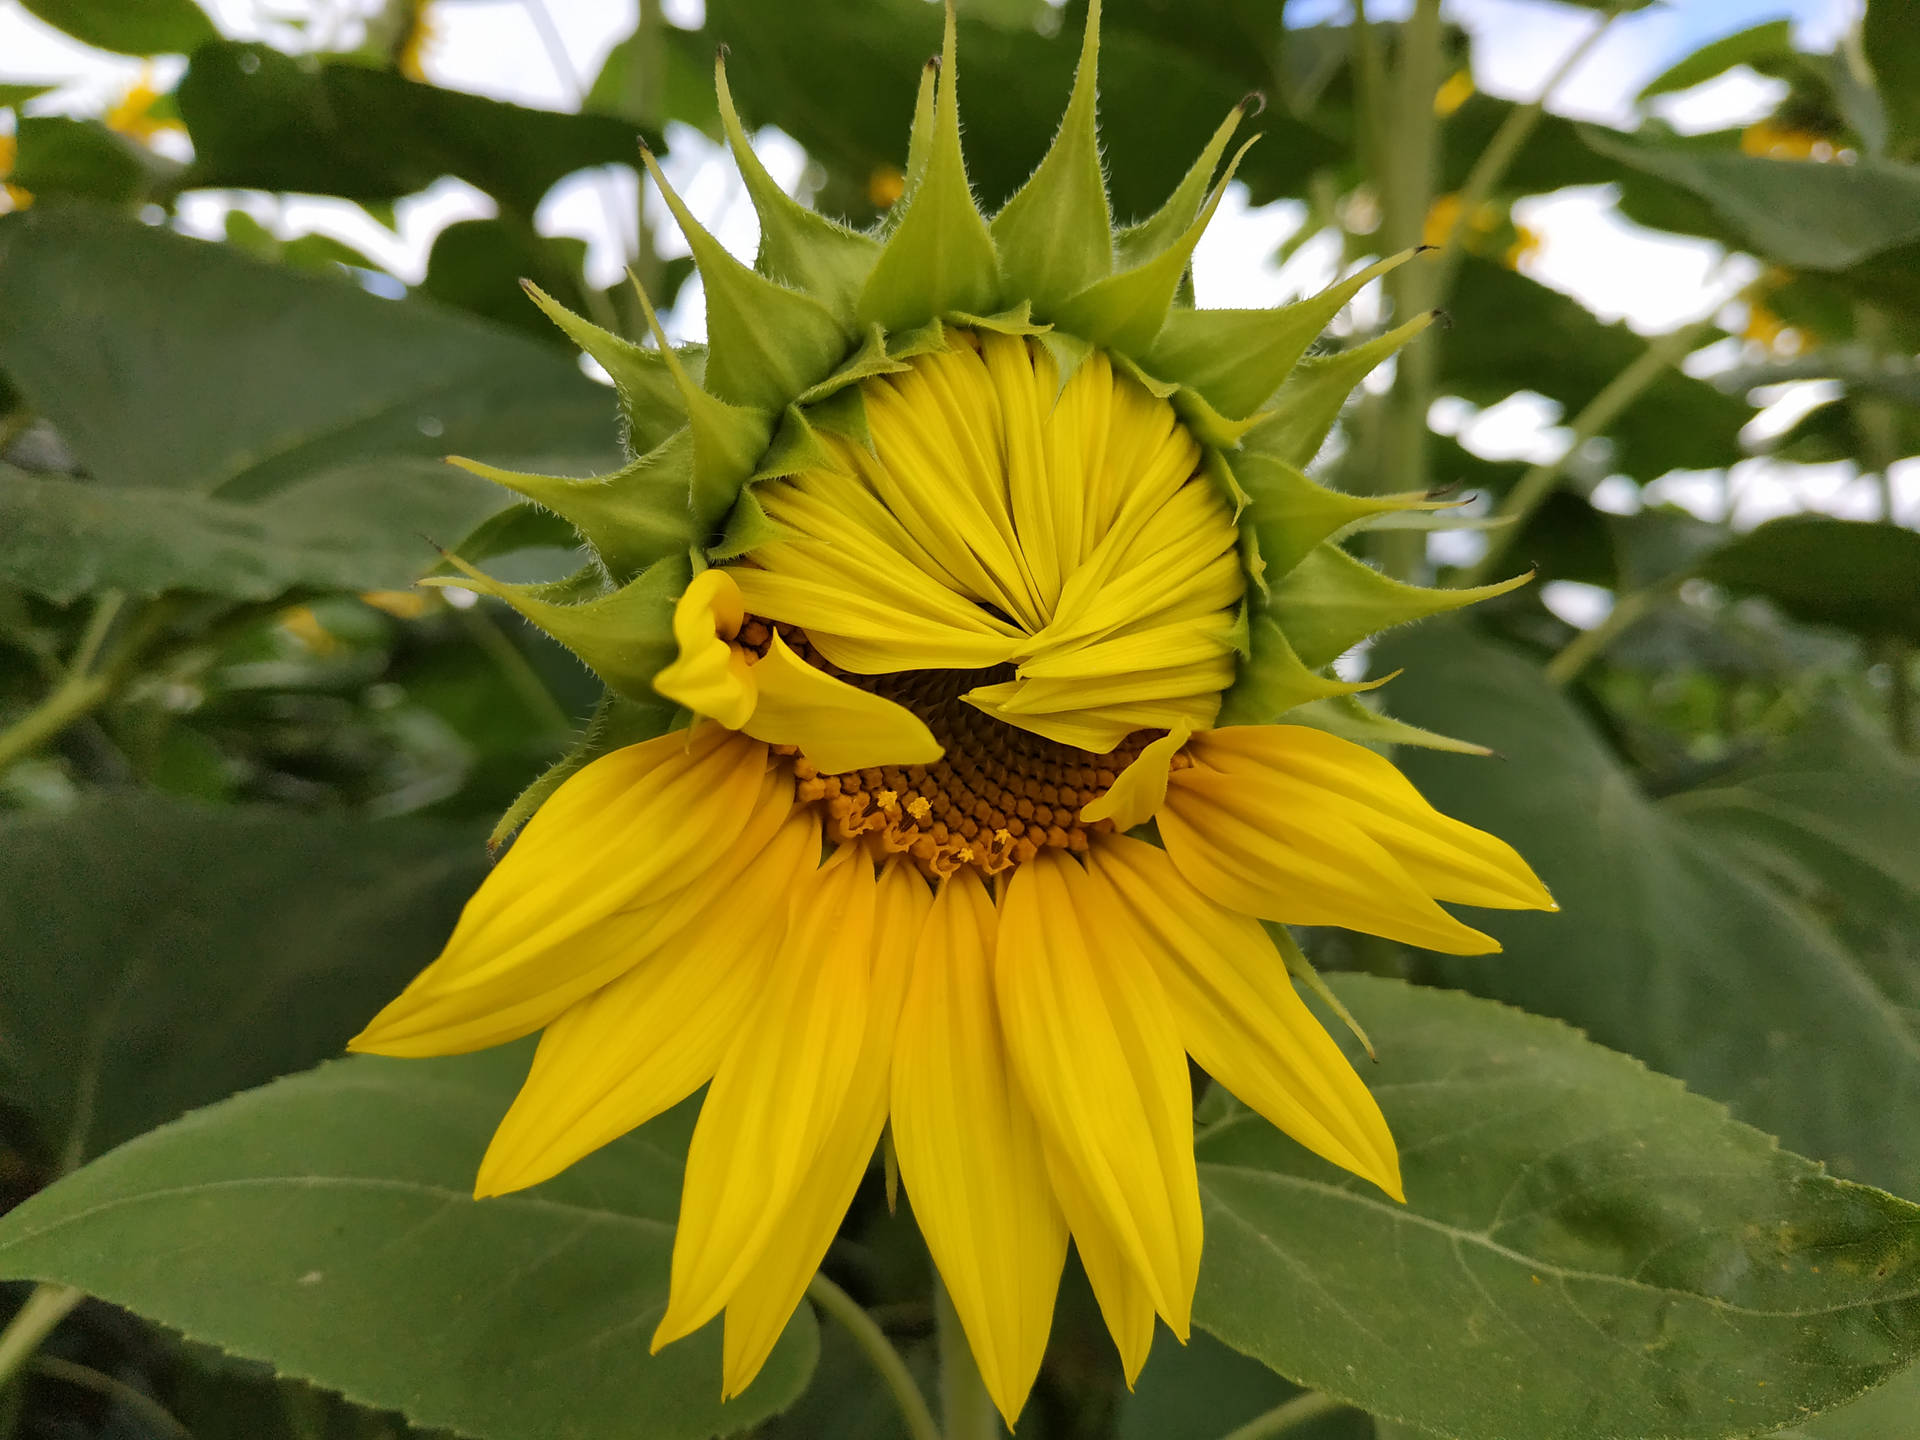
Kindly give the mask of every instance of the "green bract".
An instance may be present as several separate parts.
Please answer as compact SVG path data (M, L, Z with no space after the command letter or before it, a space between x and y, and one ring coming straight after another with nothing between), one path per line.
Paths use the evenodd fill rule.
M1262 723L1303 705L1301 719L1365 739L1472 749L1379 717L1323 671L1340 653L1379 630L1485 599L1521 582L1441 591L1396 582L1345 554L1337 539L1400 512L1447 509L1425 495L1355 496L1329 491L1303 474L1358 382L1432 322L1425 313L1365 344L1325 356L1307 354L1327 324L1364 284L1414 256L1404 251L1295 304L1266 310L1194 309L1181 293L1193 252L1251 139L1215 174L1255 96L1231 110L1161 210L1138 224L1115 228L1104 183L1095 118L1100 6L1093 0L1067 114L1039 168L993 218L981 214L967 180L961 145L954 15L949 7L942 56L924 71L909 144L904 195L873 233L861 233L815 213L781 191L753 154L726 83L724 52L715 65L720 117L763 232L754 266L742 264L696 221L651 158L645 160L688 240L706 293L708 346L672 348L642 295L656 347L648 349L592 325L529 285L533 298L611 377L618 391L632 460L614 474L588 479L522 474L456 461L571 521L598 562L596 573L555 587L501 584L457 561L469 584L501 599L575 653L606 682L611 695L586 742L516 803L498 833L510 831L563 777L596 753L663 728L672 714L651 683L671 655L670 610L694 570L779 536L753 496L755 483L828 462L818 432L867 439L859 380L907 369L908 358L941 347L947 325L1033 336L1059 360L1062 384L1096 348L1174 409L1199 441L1238 515L1249 591L1245 654L1219 723Z

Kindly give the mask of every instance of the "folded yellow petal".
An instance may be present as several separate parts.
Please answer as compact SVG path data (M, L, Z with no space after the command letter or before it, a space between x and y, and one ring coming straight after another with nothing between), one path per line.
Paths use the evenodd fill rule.
M444 952L349 1044L353 1050L396 1055L449 1054L496 1044L530 1032L629 968L636 956L624 931L595 929L615 913L664 901L721 863L757 815L768 838L791 803L791 783L769 775L765 745L709 724L612 752L573 775L544 803L465 908Z
M1282 958L1258 921L1210 901L1185 880L1162 849L1124 836L1100 836L1089 854L1088 870L1149 957L1168 1000L1184 1045L1204 1070L1257 1113L1323 1157L1372 1181L1396 1199L1402 1198L1396 1149L1378 1106L1347 1059L1295 992Z
M1498 951L1498 943L1447 914L1387 850L1340 813L1291 812L1271 788L1240 774L1228 775L1201 763L1175 773L1157 821L1167 852L1182 874L1202 893L1234 910L1283 923L1339 926L1449 953L1470 954Z
M1220 772L1284 783L1292 804L1341 814L1385 847L1435 898L1491 908L1558 909L1551 896L1524 860L1505 841L1436 811L1391 762L1359 744L1304 725L1234 726L1208 734L1195 752Z
M1112 787L1082 808L1080 818L1088 824L1111 818L1116 829L1124 832L1151 819L1164 803L1173 758L1186 743L1191 733L1190 727L1183 723L1143 748L1133 763L1120 773Z
M675 608L673 626L679 656L654 676L655 690L696 714L710 717L730 729L739 730L754 706L754 687L744 655L729 643L741 628L745 613L741 590L726 571L710 568L695 576Z
M766 655L751 668L758 694L755 709L742 727L747 734L772 744L796 746L821 772L836 773L888 765L930 764L942 757L942 748L921 719L899 704L855 686L803 661L775 632Z
M978 877L963 870L942 886L921 935L899 1028L892 1075L892 1131L901 1177L923 1235L971 1343L983 1380L1010 1427L1015 1421L1037 1374L1047 1342L1066 1243L1066 1225L1050 1185L1034 1117L1011 1075L994 993L995 911Z
M1157 979L1125 930L1103 913L1078 862L1050 849L1014 872L1002 904L995 959L996 992L1013 1068L1036 1116L1054 1174L1071 1170L1079 1191L1060 1190L1072 1231L1098 1230L1110 1238L1178 1336L1186 1335L1200 1252L1201 1222L1192 1148L1191 1097L1184 1052Z
M653 1337L654 1350L698 1328L719 1312L761 1256L838 1119L860 1063L870 1001L876 882L872 865L858 849L845 846L822 869L788 887L792 920L754 1011L738 1031L710 1086L689 1150L673 1254L669 1305Z
M913 946L932 902L929 887L908 862L895 859L882 870L878 884L873 931L878 942L871 949L871 986L864 1034L853 1076L838 1115L761 1256L727 1300L724 1326L723 1399L742 1392L759 1372L826 1253L867 1168L886 1121L896 1030L908 983Z
M712 880L699 885L698 908L683 916L641 911L627 930L638 960L628 972L568 1009L546 1026L525 1084L492 1139L476 1180L476 1195L502 1194L538 1183L684 1099L711 1078L761 993L787 923L790 888L818 863L820 826L817 813L804 808L788 814L775 835L745 863L717 868ZM750 863L751 879L737 883Z

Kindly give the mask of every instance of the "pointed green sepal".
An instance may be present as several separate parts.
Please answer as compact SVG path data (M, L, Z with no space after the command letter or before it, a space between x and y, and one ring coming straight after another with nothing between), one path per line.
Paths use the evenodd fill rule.
M1048 329L1035 336L1039 344L1044 348L1055 363L1057 376L1054 400L1058 400L1060 394L1082 365L1091 357L1094 348L1090 342L1056 329Z
M957 100L956 21L949 3L931 135L925 147L924 173L900 201L906 211L891 233L861 295L856 314L860 328L877 323L890 332L910 328L950 312L991 313L998 305L998 271L992 236L976 206L967 180L961 146Z
M1251 502L1247 519L1259 536L1261 552L1275 577L1286 574L1320 543L1385 516L1403 512L1434 511L1457 507L1462 501L1414 495L1356 496L1327 489L1309 478L1296 467L1259 451L1244 451L1234 456L1235 472Z
M471 530L451 551L474 563L532 549L575 550L581 545L581 538L575 527L547 508L531 502L519 502L497 511Z
M716 564L741 557L760 546L792 538L792 532L767 515L756 493L756 486L750 482L741 492L728 518L725 530L719 543L705 552L707 559Z
M885 216L887 230L897 224L906 211L905 200L911 197L925 178L934 143L936 107L936 86L941 66L940 57L929 57L922 69L916 93L915 105L910 125L908 153L901 197Z
M1417 727L1374 710L1352 694L1312 702L1297 709L1288 716L1289 723L1301 723L1379 750L1390 750L1392 746L1403 745L1481 757L1497 753L1484 746Z
M1208 194L1212 177L1241 121L1265 104L1257 96L1249 95L1227 114L1169 199L1151 218L1121 230L1116 238L1116 252L1122 265L1134 267L1169 248L1188 229Z
M650 350L605 330L570 311L529 280L521 280L522 287L543 312L582 350L605 370L615 385L626 426L628 447L637 455L652 449L687 421L681 392L663 359L668 350Z
M1052 332L1052 325L1034 320L1032 304L1029 300L1023 299L1014 305L991 314L974 314L966 312L952 312L946 318L953 326L1014 336L1037 336Z
M1224 450L1236 449L1245 436L1266 418L1262 414L1234 420L1223 414L1198 391L1181 383L1167 397L1181 420L1201 443ZM1176 316L1185 312L1176 309L1171 313Z
M1351 694L1384 682L1347 682L1317 673L1302 661L1271 614L1253 616L1248 626L1248 656L1240 665L1233 685L1224 698L1217 725L1268 724L1295 707L1336 696Z
M1241 158L1259 136L1243 144L1198 215L1168 247L1132 268L1099 281L1058 306L1055 317L1061 326L1101 346L1139 356L1147 352L1165 322L1186 271L1195 245L1213 216Z
M773 179L755 155L731 98L723 54L715 57L715 83L721 120L738 169L760 221L761 233L756 269L771 278L815 296L850 326L860 292L880 252L879 242L821 215L788 195Z
M890 353L887 335L877 326L869 326L865 340L859 349L829 376L812 386L798 397L798 404L811 405L832 396L862 380L882 375L902 372L912 368L906 362Z
M685 427L659 446L610 475L585 478L542 475L509 471L461 457L448 457L451 464L518 493L563 517L585 538L613 575L633 575L667 554L684 549L693 541L692 519L687 506L692 464L690 437Z
M736 404L775 412L832 371L848 350L848 334L829 309L813 298L779 284L738 261L692 215L666 179L651 152L642 149L643 160L689 244L705 291L709 350L704 385L718 398Z
M1405 584L1378 572L1331 544L1320 544L1273 584L1269 612L1281 625L1300 660L1311 669L1327 665L1358 642L1382 630L1425 617L1453 610L1502 594L1530 581L1531 573L1486 586L1456 589L1432 589Z
M744 481L753 473L772 436L773 412L731 404L712 395L696 383L669 345L650 301L636 279L635 286L646 319L679 393L694 447L689 505L699 533L704 534L727 513Z
M672 717L672 707L660 701L642 707L609 692L603 692L585 731L567 752L519 794L490 833L487 842L488 855L496 857L503 846L559 786L585 765L616 749L651 739L663 732Z
M805 470L822 469L848 473L848 468L824 442L806 414L797 406L789 406L783 416L772 443L748 484L792 475Z
M1265 406L1333 318L1364 285L1412 258L1419 251L1410 249L1364 269L1309 298L1273 309L1176 309L1169 316L1145 362L1156 373L1190 386L1228 417L1251 417Z
M1369 342L1333 354L1301 360L1274 396L1265 414L1269 417L1248 434L1244 443L1249 450L1272 456L1300 469L1308 465L1324 443L1348 396L1368 373L1432 324L1435 312L1426 312Z
M1325 1004L1351 1033L1371 1059L1378 1060L1373 1044L1345 1005L1320 975L1287 928L1276 922L1262 921L1263 926L1279 951L1290 974Z
M691 564L683 554L662 559L626 585L578 603L555 603L542 593L544 587L509 584L495 580L455 557L449 557L463 575L428 583L457 585L500 599L528 621L571 651L612 689L638 706L658 708L665 704L651 686L654 675L678 653L671 623L675 603L691 578Z
M877 453L868 422L863 393L856 384L838 391L825 400L807 406L805 412L809 423L818 431L840 436L858 444L870 453Z
M1085 24L1083 46L1071 96L1062 122L1041 165L994 219L991 228L1006 293L1030 298L1043 315L1111 273L1113 261L1112 221L1100 156L1096 119L1096 98L1101 0L1091 0Z

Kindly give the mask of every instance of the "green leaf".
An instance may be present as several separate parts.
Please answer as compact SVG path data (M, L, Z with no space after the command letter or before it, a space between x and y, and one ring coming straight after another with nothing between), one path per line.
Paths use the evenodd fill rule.
M7 83L0 83L0 108L8 108L17 109L27 102L56 88L54 84L46 83L37 84Z
M192 185L326 194L364 201L394 200L422 189L443 175L454 174L500 200L504 206L529 218L553 183L578 169L599 165L636 163L641 134L633 124L607 116L544 111L411 81L391 71L338 62L314 65L262 45L225 42L200 48L178 88L178 103L196 152L188 179Z
M1802 1424L1772 1433L1771 1440L1890 1440L1920 1412L1920 1366L1910 1366L1893 1379L1852 1402L1826 1412Z
M1795 515L1769 521L1705 557L1697 570L1703 577L1738 593L1763 595L1797 619L1847 629L1863 635L1920 638L1920 533L1892 523L1853 521L1817 515Z
M532 1192L477 1202L469 1197L476 1164L527 1067L526 1046L441 1062L349 1059L237 1096L135 1140L35 1196L0 1221L0 1274L73 1284L181 1332L374 1406L484 1440L693 1440L747 1428L791 1401L807 1381L819 1340L804 1306L753 1386L731 1405L720 1404L720 1326L649 1357L647 1339L666 1302L669 1260L691 1106L682 1107Z
M56 197L83 197L120 205L146 196L161 182L176 174L181 167L95 121L48 115L22 117L17 124L17 154L6 182L32 192L37 199Z
M1859 39L1888 122L1888 149L1896 158L1920 159L1920 12L1904 0L1867 0Z
M1694 146L1665 146L1617 138L1592 128L1584 132L1589 145L1602 154L1679 186L1702 199L1762 257L1787 266L1829 271L1843 270L1884 251L1920 240L1920 168L1864 157L1845 165L1774 159Z
M381 300L341 280L306 276L76 204L34 209L0 223L0 366L74 451L86 479L0 477L8 577L61 599L90 584L154 592L177 587L258 599L295 585L395 586L430 568L430 539L451 544L502 503L500 494L437 461L450 451L521 469L587 474L619 463L610 398L557 349L427 306Z
M1347 975L1335 987L1374 1039L1380 1058L1365 1074L1401 1147L1408 1204L1399 1207L1247 1115L1204 1132L1197 1147L1207 1233L1195 1322L1293 1379L1387 1417L1464 1440L1627 1440L1751 1436L1844 1400L1892 1375L1920 1349L1920 1207L1831 1177L1672 1082L1556 1023L1466 996Z
M1912 982L1880 983L1865 953L1688 819L1688 799L1650 802L1575 706L1521 656L1462 627L1434 624L1402 643L1390 637L1375 653L1380 668L1408 667L1384 692L1395 712L1413 723L1490 745L1504 763L1404 752L1397 761L1436 807L1506 839L1529 860L1564 909L1558 916L1476 911L1473 920L1506 948L1496 957L1426 958L1424 974L1579 1025L1600 1042L1631 1053L1732 1106L1736 1115L1852 1177L1920 1196L1920 1128L1890 1118L1920 1114L1920 1039L1911 1023ZM1920 836L1853 821L1838 793L1814 817L1859 855L1913 853ZM1889 757L1848 783L1882 785L1920 815L1920 785ZM1907 889L1896 910L1897 928L1920 932L1920 895Z
M1710 42L1680 60L1642 87L1635 99L1641 103L1659 95L1686 90L1711 80L1740 65L1773 60L1793 53L1792 22L1786 19L1766 21Z
M373 821L259 809L209 809L133 792L97 792L71 813L16 813L0 820L0 847L7 856L8 884L0 894L0 1029L9 1037L0 1061L7 1100L30 1114L47 1151L89 1157L191 1109L336 1053L367 1016L434 954L484 866L479 834L468 828L420 821Z
M49 25L97 48L132 55L191 52L204 42L219 39L218 33L204 11L191 0L21 0L22 8Z

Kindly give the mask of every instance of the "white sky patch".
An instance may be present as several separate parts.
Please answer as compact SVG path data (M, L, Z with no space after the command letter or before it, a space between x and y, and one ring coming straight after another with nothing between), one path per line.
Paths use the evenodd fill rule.
M1647 105L1648 110L1671 125L1678 132L1689 135L1750 124L1767 116L1786 96L1790 88L1785 81L1763 76L1743 65L1687 91L1655 97Z
M1603 587L1567 580L1554 580L1542 584L1540 594L1541 602L1549 611L1568 624L1583 630L1591 629L1607 617L1614 605L1614 593Z

